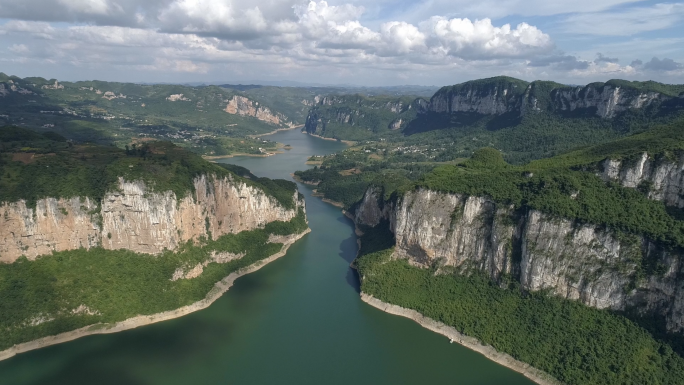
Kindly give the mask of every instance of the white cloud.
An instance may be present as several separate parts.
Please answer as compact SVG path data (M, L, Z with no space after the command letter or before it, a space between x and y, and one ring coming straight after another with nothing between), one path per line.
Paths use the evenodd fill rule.
M214 35L236 39L255 37L267 30L268 24L259 7L245 8L241 9L234 4L232 0L177 0L159 14L158 19L159 25L163 30L171 32L185 32Z
M25 54L29 52L30 51L28 47L26 45L22 44L14 44L10 46L9 45L8 50L16 54Z
M391 75L407 79L425 79L442 74L450 79L454 76L478 77L505 74L531 79L546 76L588 79L670 73L666 71L649 71L643 66L619 66L617 58L625 62L657 56L671 58L674 63L682 62L680 39L657 52L649 50L666 45L642 44L637 39L601 45L599 40L581 47L587 52L562 53L547 32L527 21L511 25L478 15L551 14L566 12L585 12L563 17L563 28L582 28L589 34L612 28L615 35L676 24L684 4L661 4L650 7L622 7L619 11L603 12L613 6L629 3L629 0L550 2L513 0L472 2L463 0L420 0L407 6L406 12L378 18L378 9L388 9L393 5L383 0L337 0L304 2L300 0L147 0L53 0L49 6L40 7L41 0L0 0L0 14L16 18L0 25L0 42L19 57L20 46L32 48L20 56L31 63L56 63L65 68L69 66L96 71L111 67L129 73L183 73L191 75L236 73L292 76L308 78L318 71L323 78L356 74L374 81ZM34 19L80 22L76 25L19 20L35 7ZM346 82L350 79L330 79L323 82ZM605 26L584 26L603 22ZM421 10L431 10L424 18ZM351 81L363 81L356 75Z
M432 48L442 50L452 56L458 56L468 58L525 57L539 53L548 52L554 48L550 37L535 27L522 22L513 30L509 24L498 27L493 26L490 19L485 19L472 21L468 19L450 19L436 16L421 25L428 32L432 40L437 42Z
M629 36L644 32L659 30L670 28L684 21L684 4L679 3L657 4L651 7L634 7L619 11L578 14L568 16L562 23L563 29L568 33L611 36Z

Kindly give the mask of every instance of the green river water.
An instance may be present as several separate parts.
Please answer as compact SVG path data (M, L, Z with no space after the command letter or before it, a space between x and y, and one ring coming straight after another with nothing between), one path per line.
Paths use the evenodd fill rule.
M255 384L391 384L528 385L533 383L525 377L457 344L450 344L447 338L422 328L411 320L384 313L362 302L358 294L358 280L349 266L357 251L353 225L338 209L311 196L311 187L300 184L299 189L306 197L308 218L312 232L292 246L286 255L256 272L238 279L231 289L207 309L183 317L114 334L89 336L70 342L25 353L0 362L0 384L23 385L92 384L96 385ZM290 179L291 172L308 167L303 163L312 154L327 154L341 150L345 145L310 137L295 130L273 134L269 139L293 145L293 149L269 158L232 158L225 161L246 167L259 176Z

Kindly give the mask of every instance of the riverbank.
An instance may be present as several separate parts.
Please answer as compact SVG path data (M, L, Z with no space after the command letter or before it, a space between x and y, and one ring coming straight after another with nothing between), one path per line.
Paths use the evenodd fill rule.
M290 246L310 232L310 228L299 234L296 234L283 245L280 251L253 264L233 272L215 284L204 299L178 309L150 315L142 315L134 317L113 324L94 324L75 330L19 344L0 352L0 361L10 358L18 354L37 349L70 341L89 335L114 333L176 318L204 309L208 307L230 289L236 279L242 276L256 271L271 262L285 255Z
M258 157L263 158L283 153L282 151L277 151L275 152L270 152L258 154L240 153L236 153L227 155L213 156L202 156L203 159L210 161L222 159L226 159L235 157L239 156L252 157Z
M343 140L333 138L329 138L313 134L303 131L302 132L303 134L307 134L314 137L324 140L331 141L335 141L339 142L352 146L356 145L357 142L353 141Z
M295 129L304 127L303 123L302 125L298 125L291 127L281 128L267 133L254 135L248 135L249 138L257 138L261 137L275 134L279 132L286 131L294 130Z
M319 193L315 188L312 192L312 196L315 197L321 198L323 202L327 203L339 208L344 208L344 204L341 202L331 200L327 198L326 199L324 193Z
M442 335L467 348L477 352L483 355L490 360L522 374L539 385L563 385L562 383L548 374L527 364L517 360L507 354L498 351L492 347L487 345L483 345L479 340L462 334L454 328L440 322L424 316L416 311L384 302L368 294L361 292L360 296L362 301L378 309L387 313L400 316L411 319L425 328Z

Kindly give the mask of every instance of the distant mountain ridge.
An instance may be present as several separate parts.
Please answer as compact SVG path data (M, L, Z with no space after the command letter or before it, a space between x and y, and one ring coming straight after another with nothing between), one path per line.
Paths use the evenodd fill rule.
M477 80L440 88L430 99L420 97L415 99L357 96L317 98L306 119L305 129L308 133L341 140L407 142L416 145L454 144L444 154L435 158L443 161L469 156L476 148L486 145L500 149L508 161L518 163L555 155L574 148L613 140L628 134L642 132L655 124L666 124L684 114L684 85L670 85L650 81L640 82L617 80L580 86L570 86L550 81L525 81L509 77L502 76ZM402 109L381 107L401 102Z
M650 81L646 82L632 82L621 80L611 80L605 83L591 83L585 86L572 87L549 81L537 81L529 82L507 77L497 77L487 79L477 80L442 88L431 98L429 110L437 113L474 112L486 115L498 115L511 112L516 112L522 115L532 112L570 112L582 109L595 109L598 116L608 119L630 108L638 109L670 101L669 105L684 105L684 85L669 85Z

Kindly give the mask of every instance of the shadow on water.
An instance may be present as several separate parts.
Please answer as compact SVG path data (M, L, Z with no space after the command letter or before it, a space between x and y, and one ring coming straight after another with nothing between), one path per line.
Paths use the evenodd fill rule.
M72 362L67 366L65 366L62 372L64 375L58 375L59 380L54 381L50 375L50 380L40 379L30 382L29 385L39 385L52 384L56 385L79 384L89 384L96 383L99 385L146 385L145 381L135 378L128 373L117 368L109 367L102 367L84 366L76 362Z
M183 325L194 333L174 333L176 320L167 321L154 327L144 327L116 335L86 337L82 341L84 346L75 354L72 350L70 359L56 371L48 370L27 384L61 384L136 385L148 383L138 378L130 371L119 366L123 352L127 360L133 360L145 365L157 365L161 362L172 367L182 367L190 365L200 357L210 360L214 352L206 347L215 345L217 340L229 345L234 338L235 327L232 321L224 319L216 320L190 316L183 319ZM58 357L64 346L58 345L39 352L46 357ZM10 384L4 380L11 380L5 377L0 382Z

